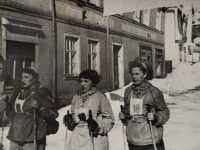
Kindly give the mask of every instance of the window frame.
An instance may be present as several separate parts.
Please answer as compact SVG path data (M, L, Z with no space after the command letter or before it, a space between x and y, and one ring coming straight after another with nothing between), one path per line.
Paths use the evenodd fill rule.
M139 11L134 11L133 13L133 17L132 17L134 21L138 22L139 24L140 22L140 18L141 12Z
M146 10L141 10L140 15L140 23L145 24L143 25L149 26L150 22L149 23L150 15L150 10L148 9L144 9ZM145 13L145 11L146 11L146 12ZM147 20L144 20L145 19Z
M64 33L64 52L63 50L64 54L64 71L63 69L64 75L64 79L70 79L68 80L78 79L78 75L80 72L80 36L72 35L73 34L68 34ZM74 71L72 71L72 66L70 67L69 65L69 72L67 72L66 67L67 67L66 64L67 66L66 56L67 52L72 53L74 54L70 54L69 55L69 60L71 61L71 65L73 62L76 62L74 66ZM70 51L71 50L67 50L67 38L68 40L69 41L74 41L74 49ZM73 58L70 59L71 56L72 58L72 55L74 55ZM73 42L69 42L71 43ZM68 63L70 63L69 61Z
M100 55L100 40L92 38L88 38L87 41L87 69L91 69L95 70L99 73L101 72L100 69L101 71L100 63L101 65L100 61L101 63L100 58L101 58ZM90 49L89 46L90 43L96 44L95 47L95 52L93 53L89 52ZM91 64L93 63L93 67L91 68L89 68L89 62L88 60L89 54L92 59ZM93 61L95 58L95 67Z
M156 13L156 23L155 26L156 24L155 28L160 31L161 31L162 21L162 12L160 9L160 13L157 8ZM157 19L158 18L159 16L159 19ZM159 14L159 15L158 16L158 14Z

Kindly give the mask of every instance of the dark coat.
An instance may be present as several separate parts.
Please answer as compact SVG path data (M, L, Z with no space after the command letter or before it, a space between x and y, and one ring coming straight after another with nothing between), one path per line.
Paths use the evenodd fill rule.
M37 125L37 140L41 140L45 138L46 137L47 129L47 125L45 121L45 119L55 120L58 116L58 113L52 100L50 91L42 86L36 85L32 87L32 88L24 90L25 89L16 89L12 96L11 101L7 109L7 115L10 119L11 121L11 125L7 138L12 141L22 143L34 142L34 124L33 109L31 106L31 100L37 100L40 106L40 108L36 111L37 121L36 119ZM25 100L23 107L23 112L18 111L16 112L14 108L17 97L19 98L17 99Z

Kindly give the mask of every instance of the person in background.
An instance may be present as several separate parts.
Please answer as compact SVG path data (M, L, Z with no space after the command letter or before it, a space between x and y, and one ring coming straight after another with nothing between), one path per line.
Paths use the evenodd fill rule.
M129 150L154 150L154 146L152 140L154 138L157 150L165 150L163 139L163 126L168 120L170 116L170 112L166 104L162 93L159 89L155 87L150 83L146 80L151 80L153 77L153 71L143 62L135 61L130 65L129 72L131 75L133 83L131 86L125 89L124 98L124 107L119 114L119 118L126 126L126 133L128 144ZM153 138L151 133L150 120L152 124L152 128Z
M16 89L12 95L10 103L7 104L6 113L7 117L11 120L11 126L7 137L10 141L10 150L34 150L34 134L37 133L37 137L36 141L38 150L45 150L46 144L47 126L46 119L54 120L58 117L58 113L52 100L50 91L40 85L39 78L39 74L35 68L23 68L21 72L21 86ZM37 131L34 130L34 111L35 109Z
M98 90L97 85L100 81L100 77L98 73L94 70L83 70L79 75L81 89L77 91L77 95L73 97L71 105L71 113L73 114L68 114L64 116L63 120L64 124L68 127L69 130L73 131L68 144L68 150L93 150L93 144L95 150L108 150L109 148L108 137L108 133L114 125L114 118L111 106L109 101L105 95Z

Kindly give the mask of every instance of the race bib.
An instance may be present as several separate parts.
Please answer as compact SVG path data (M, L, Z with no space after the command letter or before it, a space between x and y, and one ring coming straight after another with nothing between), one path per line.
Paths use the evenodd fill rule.
M141 99L132 98L130 102L130 115L133 116L139 116L143 114L143 98Z

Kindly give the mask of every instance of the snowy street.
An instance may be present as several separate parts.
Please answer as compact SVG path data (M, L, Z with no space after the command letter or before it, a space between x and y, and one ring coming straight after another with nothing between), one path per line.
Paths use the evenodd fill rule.
M199 127L200 123L200 119L198 119L200 114L200 101L199 99L200 95L200 91L197 91L193 93L182 94L177 96L171 96L165 95L165 99L168 104L171 114L170 120L164 125L164 139L166 150L200 150L199 138L200 140L200 129ZM112 105L116 121L114 127L109 134L110 150L123 150L124 148L122 130L122 125L117 116L119 111L120 111L120 107L119 107L122 103L118 101L111 101L111 105ZM63 125L61 123L60 129L58 135L48 136L48 145L47 150L54 150L54 148L57 150L63 150L64 141L65 133L66 132ZM66 108L64 108L59 112L66 112ZM61 119L64 114L60 114L59 120L63 120ZM69 137L69 130L68 135Z
M169 105L169 108L171 112L171 116L170 119L164 127L164 137L166 148L168 150L199 150L200 148L199 140L200 138L200 127L199 129L200 121L199 117L200 113L200 100L199 102L200 96L200 91L197 91L197 92L185 94L174 97L169 97L165 100L169 103L176 103L176 105Z
M199 117L200 113L200 103L199 99L200 95L200 91L197 91L193 93L182 94L178 96L171 96L165 95L165 99L168 104L171 114L170 120L164 125L164 139L166 150L200 150L199 138L200 140L200 127L199 129L200 121ZM112 101L111 99L111 103L116 118L115 125L109 134L110 146L110 150L123 150L124 148L122 132L122 123L118 120L117 116L120 109L119 107L122 103L118 101ZM66 112L69 107L65 107L59 111L60 115L58 119L57 119L60 123L60 129L56 135L52 135L47 137L47 150L64 150L65 139L66 129L62 123L62 119ZM9 150L9 141L5 137L8 131L8 127L6 127L4 134L4 142L5 150ZM69 140L70 134L68 130L67 135L68 135L67 140Z

